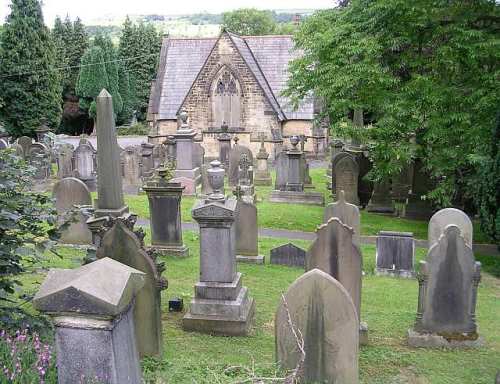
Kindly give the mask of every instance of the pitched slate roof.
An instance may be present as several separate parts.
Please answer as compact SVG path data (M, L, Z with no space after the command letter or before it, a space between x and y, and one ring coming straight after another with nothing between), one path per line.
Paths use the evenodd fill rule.
M152 113L158 113L158 120L167 120L176 119L180 107L219 38L167 38L163 41L157 78L151 92L148 115L151 120ZM255 77L271 105L278 115L280 120L314 119L314 111L312 98L303 102L295 112L291 107L289 100L280 94L285 87L288 77L287 69L289 61L296 57L299 53L292 51L293 43L291 36L271 36L241 37L228 32L229 36Z

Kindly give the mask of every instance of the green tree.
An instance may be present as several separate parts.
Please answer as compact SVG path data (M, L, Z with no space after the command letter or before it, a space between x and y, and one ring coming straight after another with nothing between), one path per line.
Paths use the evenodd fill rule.
M70 68L68 71L68 76L70 88L69 91L74 95L79 72L79 65L84 53L89 46L89 39L84 26L78 16L70 27L69 25L67 31L70 32L66 41L67 59Z
M81 63L80 71L76 87L76 93L80 100L80 107L88 112L91 117L95 119L95 100L96 98L103 88L109 89L108 78L104 61L104 57L102 49L98 46L93 46L84 53Z
M3 118L7 130L14 136L28 135L33 136L35 129L45 121L51 128L58 128L61 117L61 88L60 77L56 67L56 50L48 29L44 24L41 6L37 0L12 0L11 6L11 12L4 25L0 40L1 51L0 62L0 97L4 103L0 108L0 114Z
M478 172L473 156L483 153L491 141L490 128L494 123L497 109L500 104L498 83L500 42L498 38L499 6L492 0L467 1L397 0L353 0L345 7L318 12L303 23L296 37L296 45L305 54L291 64L287 93L296 103L312 92L325 103L325 113L331 121L333 134L338 137L354 137L369 145L374 167L371 178L378 179L396 174L413 159L419 158L437 185L427 196L441 206L450 206L453 202L467 198L476 199L469 188L463 188ZM371 116L373 123L366 129L359 129L346 117L354 110L362 110Z
M119 56L121 60L125 65L130 77L131 91L134 96L135 102L133 109L139 112L139 119L145 119L147 111L151 84L156 72L161 44L161 40L160 36L153 25L141 23L137 25L133 25L128 16L123 27L123 32L120 38L119 49Z
M233 33L246 36L253 35L266 35L275 33L277 26L272 13L269 11L259 10L252 8L243 8L232 11L223 13L222 18L222 28Z

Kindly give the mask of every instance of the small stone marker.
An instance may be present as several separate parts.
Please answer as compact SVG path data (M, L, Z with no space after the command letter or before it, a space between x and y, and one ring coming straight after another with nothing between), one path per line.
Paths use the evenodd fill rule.
M142 183L141 176L141 166L142 168L140 150L138 147L128 146L120 155L122 167L123 167L123 189L125 193L130 194L138 194L140 187Z
M482 342L477 333L477 327L475 319L475 311L481 264L476 262L471 248L461 234L460 227L452 224L447 226L437 242L429 250L426 261L422 261L420 270L418 275L419 285L418 310L414 330L410 330L408 334L408 341L410 346L419 347L473 347L480 346Z
M291 243L289 243L278 247L271 250L270 255L270 263L272 264L292 266L301 267L305 267L306 251L298 247Z
M453 208L445 208L435 213L430 219L428 229L428 239L429 249L437 242L447 226L453 224L459 227L461 233L469 247L472 247L473 237L473 226L471 220L463 211Z
M137 340L137 346L140 356L160 356L162 353L163 342L162 335L161 312L161 302L160 291L166 287L165 281L161 277L162 268L158 268L154 260L143 250L139 241L135 234L127 228L121 220L116 220L113 228L106 233L102 239L101 245L97 251L97 259L109 257L133 268L145 273L144 281L145 279L144 287L137 296L134 311L135 332Z
M260 264L264 264L264 256L258 254L258 228L257 209L255 205L242 199L241 193L236 192L235 194L238 200L235 223L236 241L236 258L238 262L242 262ZM236 190L240 190L239 185Z
M358 195L358 188L359 166L354 156L346 152L341 152L332 159L332 170L333 174L332 179L332 191L336 197L341 190L344 190L346 201L350 203L358 206L360 203Z
M134 319L132 313L134 309L134 298L140 291L144 283L144 274L107 257L76 269L51 269L33 300L34 307L40 311L49 313L55 326L55 340L59 383L74 383L76 379L88 379L111 384L142 384L141 371L134 333Z
M316 268L299 277L289 288L281 300L275 317L276 355L278 364L285 370L293 370L298 368L298 378L300 382L307 383L355 384L359 383L358 358L359 341L358 336L358 319L355 307L349 294L341 284L329 275ZM301 347L305 351L305 356L300 352Z
M357 312L360 316L361 300L362 270L362 256L359 247L353 243L353 229L341 222L338 218L334 217L329 220L326 224L320 225L316 231L317 237L309 249L306 256L306 271L317 268L329 274L337 280L344 286L351 296ZM367 325L360 322L360 341L363 345L368 343Z
M414 244L413 233L381 231L377 237L376 250L376 268L375 273L379 275L387 275L410 278L414 277Z
M360 213L358 208L356 205L348 203L345 198L345 194L343 190L340 190L337 196L338 200L337 202L331 203L325 208L324 214L323 223L327 223L330 218L337 217L344 224L350 227L354 230L353 237L353 241L359 248L360 244L360 232L361 228L360 221Z
M60 224L64 222L69 211L73 209L78 209L79 211L76 216L76 222L72 222L62 233L59 242L66 244L74 244L87 245L92 243L92 235L86 223L87 217L80 208L89 210L92 206L91 195L86 185L79 179L70 177L62 179L53 186L52 197L54 198Z

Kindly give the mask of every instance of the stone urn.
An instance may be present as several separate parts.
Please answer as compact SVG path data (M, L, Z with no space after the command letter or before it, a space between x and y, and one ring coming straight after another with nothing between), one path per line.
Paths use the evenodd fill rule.
M301 139L297 136L295 135L290 137L290 142L293 148L291 149L294 151L298 151L297 146L299 144L300 140Z
M213 191L209 196L210 200L225 200L224 191L224 178L225 172L221 165L221 161L215 160L210 163L211 168L207 170L208 178L209 183Z

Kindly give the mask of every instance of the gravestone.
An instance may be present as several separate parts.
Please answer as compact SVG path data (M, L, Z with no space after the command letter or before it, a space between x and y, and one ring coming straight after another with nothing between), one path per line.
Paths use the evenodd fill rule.
M297 370L298 382L303 383L355 384L359 383L358 358L359 349L358 330L358 319L355 307L349 294L341 284L332 277L318 269L314 269L299 277L289 288L281 300L275 318L275 327L276 359L281 368L287 371ZM305 354L301 353L302 347Z
M270 263L272 264L292 266L305 267L306 251L294 245L294 244L289 243L275 248L271 249L270 254Z
M316 239L310 247L306 255L306 271L317 268L329 274L341 283L350 294L360 319L362 275L362 257L360 249L353 241L353 229L340 221L338 217L333 217L324 224L320 225L316 231ZM360 322L360 342L367 345L368 339L368 334L367 325Z
M359 206L360 203L358 195L358 187L359 167L354 156L346 152L341 152L332 160L332 170L333 174L332 179L332 191L335 198L342 189L344 192L346 201L352 204Z
M144 273L107 258L75 269L51 269L33 300L33 304L35 308L50 315L55 327L55 338L57 375L59 383L75 383L75 380L104 382L110 384L142 384L142 377L134 330L134 300L144 284Z
M445 208L435 213L430 219L428 229L428 243L430 248L437 242L447 226L451 224L456 225L460 230L461 234L464 238L468 246L472 248L473 240L473 226L471 220L463 211L453 208Z
M269 155L266 150L264 144L264 137L262 134L261 139L261 145L256 157L257 161L257 169L254 176L254 184L258 186L268 186L272 185L272 179L269 170L268 165L268 161Z
M275 160L276 175L275 184L275 190L284 191L286 190L287 178L288 161L288 157L285 152L279 152Z
M148 197L151 226L151 248L155 253L159 253L163 255L170 255L178 257L185 257L189 256L189 249L183 244L182 233L181 202L183 188L180 183L174 183L168 180L169 172L168 168L159 168L157 177L147 182L143 187Z
M33 143L29 151L29 155L28 156L30 165L34 167L35 171L34 178L39 181L43 181L48 179L50 175L50 169L51 165L50 156L50 151L44 144L38 143Z
M411 187L406 206L405 207L405 217L413 219L428 219L433 215L434 210L429 199L423 197L434 188L433 180L428 172L424 168L422 160L416 159L411 166L412 170L411 175Z
M88 186L90 191L95 191L96 187L97 164L95 156L96 152L91 144L88 143L86 139L81 139L77 147L73 153L74 161L73 159L74 169L74 176L81 180Z
M219 160L223 166L228 172L229 169L229 156L231 149L231 136L228 132L228 128L227 124L223 123L221 127L221 133L217 137L219 144Z
M343 223L348 226L352 228L354 232L353 237L354 244L360 247L360 230L361 230L359 209L356 205L348 203L345 198L345 195L342 189L337 196L338 200L337 202L331 203L325 208L324 214L323 223L327 223L330 218L337 217Z
M161 356L163 347L161 313L161 299L160 290L166 288L166 282L161 276L163 266L157 266L154 260L144 250L135 234L127 228L121 220L116 220L114 226L105 234L97 251L97 259L109 257L121 263L145 273L144 286L137 296L134 309L134 320L138 351L141 358L145 356Z
M376 246L376 266L375 273L378 275L388 275L397 277L414 278L414 244L413 233L380 231L378 235Z
M236 192L234 193L238 199L236 211L235 227L236 239L236 258L238 262L242 262L260 264L264 264L264 256L258 255L258 230L257 207L252 203L244 200L242 195L238 188Z
M196 132L188 126L188 116L186 111L182 110L179 115L181 120L181 124L175 134L176 148L176 165L175 174L176 182L180 182L185 187L184 192L186 194L195 194L196 188L201 182L200 168L196 165L195 158L196 149L195 148L194 137L196 136ZM189 178L192 181L188 181Z
M123 168L123 189L125 193L130 194L138 194L141 184L142 186L141 172L142 166L140 148L132 146L128 146L120 155L121 159L121 163Z
M476 262L471 248L461 233L460 227L450 224L444 230L438 241L433 244L429 250L426 260L420 263L420 270L417 276L419 281L419 290L417 316L414 329L408 331L408 342L410 346L419 347L476 347L481 345L482 341L477 332L477 327L475 319L475 311L480 274L481 264Z
M246 154L242 154L240 158L239 167L239 177L237 187L241 190L242 198L243 200L253 204L256 202L256 196L251 173L252 164L250 159Z
M235 139L235 143L229 153L229 167L227 176L229 185L233 187L237 185L240 177L240 162L243 155L246 155L251 168L253 164L253 155L251 151L248 147L238 144L238 138L236 135Z
M141 175L145 178L152 177L154 170L154 160L153 155L154 149L154 145L150 143L142 143L140 151L141 159L140 161L142 165L141 171Z
M197 201L192 211L192 217L200 226L200 280L195 286L195 295L191 302L189 310L183 319L183 328L188 331L196 331L206 333L232 336L247 335L254 316L255 306L254 299L249 297L248 289L242 285L241 273L237 272L236 266L235 243L236 237L234 224L236 212L237 201L232 198L226 198L222 192L224 181L224 172L219 161L212 161L209 172L209 178L213 191L207 199Z
M155 144L153 148L152 154L153 160L153 169L158 169L161 165L165 163L166 159L166 149L165 145L161 144Z
M187 177L175 177L171 179L171 183L176 183L180 184L183 188L183 194L186 196L194 196L196 193L196 181L191 178Z
M212 191L209 181L207 172L210 167L210 165L206 163L204 163L201 168L201 174L202 180L201 185L202 183L201 190L201 194L205 196L209 195Z
M56 157L57 165L57 176L60 180L69 177L74 177L73 156L73 146L70 144L64 144L59 146L57 150L57 159Z
M386 181L382 181L378 182L375 182L373 192L370 200L366 208L368 212L380 213L393 214L395 210L393 200L391 199L390 188L390 184Z
M8 142L4 139L0 138L0 150L6 149L10 147L9 146Z
M205 150L201 144L199 143L195 143L194 142L193 147L194 165L199 168L203 165L204 161Z
M29 157L29 152L31 148L32 142L33 144L33 139L30 137L24 136L22 136L17 139L17 144L18 144L22 147L23 153L23 157L26 159L30 158Z
M75 219L61 234L59 242L65 244L71 244L88 245L92 243L92 235L86 223L88 216L84 213L92 207L92 202L90 193L86 185L80 179L69 177L71 178L65 178L59 181L54 185L51 198L55 199L55 204L58 215L58 221L60 225L70 218L68 216L69 212L74 209L77 210Z
M172 135L168 135L165 141L166 151L166 159L167 163L175 169L176 157L176 141L174 136Z

